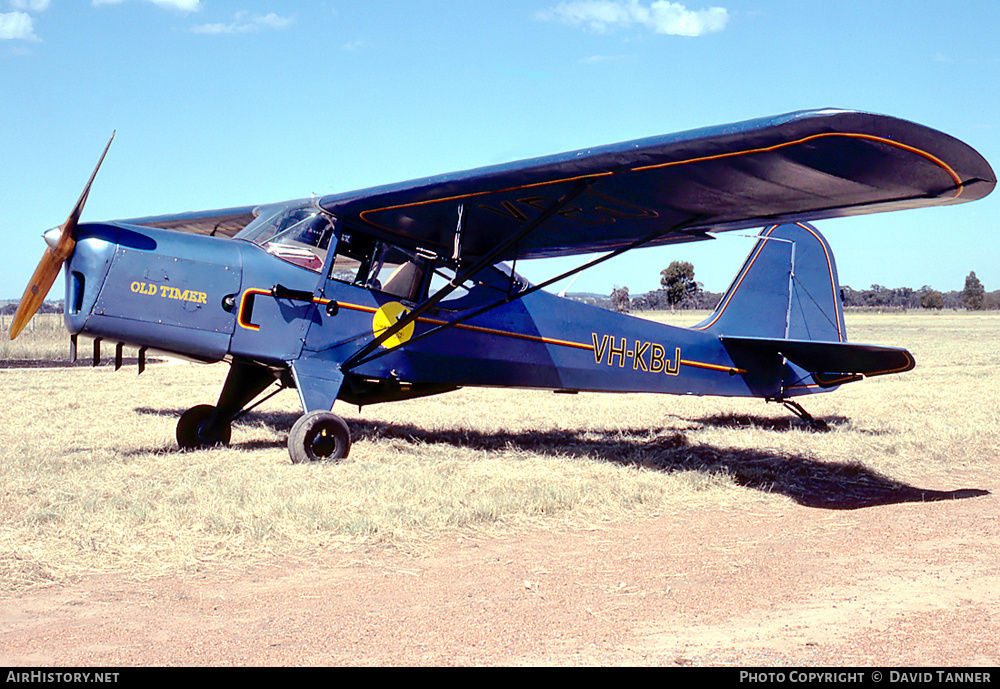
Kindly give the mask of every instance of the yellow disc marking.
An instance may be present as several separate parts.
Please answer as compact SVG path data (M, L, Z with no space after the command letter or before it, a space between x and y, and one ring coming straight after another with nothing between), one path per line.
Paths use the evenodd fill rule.
M392 325L409 313L409 308L398 302L388 302L380 307L376 312L373 319L373 332L377 337ZM415 324L411 322L398 332L385 340L381 345L386 348L392 348L400 346L409 340L414 332Z

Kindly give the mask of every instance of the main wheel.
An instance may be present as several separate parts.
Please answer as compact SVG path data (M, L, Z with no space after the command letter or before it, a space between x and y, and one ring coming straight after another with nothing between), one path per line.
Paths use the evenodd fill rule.
M198 405L186 411L179 419L176 430L176 438L181 449L191 449L219 445L228 445L231 438L231 426L228 422L219 428L209 427L209 423L215 411L215 407L208 405Z
M314 411L301 416L293 426L288 436L288 450L293 463L301 463L344 459L348 454L351 442L349 426L342 418L326 411Z

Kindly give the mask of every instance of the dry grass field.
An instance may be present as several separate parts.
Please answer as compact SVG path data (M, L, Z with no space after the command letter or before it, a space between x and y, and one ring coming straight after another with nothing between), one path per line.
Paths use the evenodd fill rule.
M833 426L830 433L811 432L778 406L753 401L644 395L556 395L542 391L469 389L434 398L365 408L338 407L351 425L356 440L349 460L332 466L292 466L283 443L300 409L294 392L287 391L235 426L232 448L181 453L172 440L177 416L191 405L216 400L226 366L157 365L138 377L134 368L3 370L0 385L5 402L0 437L0 471L3 477L0 587L9 590L68 578L85 571L124 571L144 575L238 563L274 555L376 541L418 550L422 540L447 532L550 528L641 518L666 510L777 499L821 506L852 507L910 498L908 486L933 474L943 479L972 467L991 469L1000 449L1000 409L998 405L1000 315L943 314L851 315L848 327L852 341L902 344L913 351L919 367L911 373L866 381L806 400L807 409ZM55 342L43 352L67 352L65 332L38 328ZM702 314L678 313L679 324L696 322ZM90 355L90 344L80 343L82 359Z
M765 514L799 505L819 515L890 506L995 494L997 487L995 463L1000 452L1000 314L848 314L848 335L852 341L906 346L918 361L914 372L864 381L803 401L809 412L830 424L829 432L810 431L779 406L756 401L641 395L559 395L541 391L469 389L433 398L357 409L338 403L337 411L351 424L354 442L350 458L334 465L291 465L284 440L300 409L294 392L284 392L235 425L231 448L180 453L173 438L177 417L190 405L215 401L227 367L177 363L155 364L137 378L135 367L0 369L0 478L0 588L6 597L99 575L123 575L131 582L166 576L220 575L290 559L308 562L341 555L365 558L378 551L425 557L449 539L503 540L547 533L583 533L652 520L732 511ZM18 350L3 349L5 360L31 358L32 346L45 347L45 358L67 350L66 335L39 327ZM704 314L656 315L684 326L698 321ZM80 343L81 357L89 357L89 344Z

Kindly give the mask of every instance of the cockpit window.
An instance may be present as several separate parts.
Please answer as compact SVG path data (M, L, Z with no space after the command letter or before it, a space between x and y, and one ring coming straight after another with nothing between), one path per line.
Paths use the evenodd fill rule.
M430 266L430 259L416 251L395 246L361 233L347 231L342 234L337 244L336 251L329 278L385 293L406 301L417 302L426 295L428 271Z
M377 246L377 242L369 236L352 232L344 232L339 239L336 249L336 255L328 278L361 286L365 284L374 256Z
M447 310L460 310L482 305L486 302L504 300L530 287L530 283L515 273L505 264L497 264L480 270L474 277L466 279L450 295L440 302L439 308ZM456 266L444 263L436 265L430 286L430 292L433 293L449 284L454 284L458 273Z
M312 208L280 209L269 217L258 218L235 237L247 240L259 245L275 256L299 266L318 272L323 266L333 233L333 229L330 218Z

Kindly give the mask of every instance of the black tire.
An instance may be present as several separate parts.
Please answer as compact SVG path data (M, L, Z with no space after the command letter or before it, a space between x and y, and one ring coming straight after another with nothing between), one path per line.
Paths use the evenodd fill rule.
M349 427L343 419L330 412L322 411L314 411L304 415L297 420L290 431L288 439L288 449L292 463L302 463L322 461L334 461L345 458L349 453L351 442Z
M191 449L221 445L228 446L231 438L231 426L228 422L220 428L212 428L207 425L214 413L215 407L208 405L198 405L186 411L179 419L176 430L176 439L181 449Z

